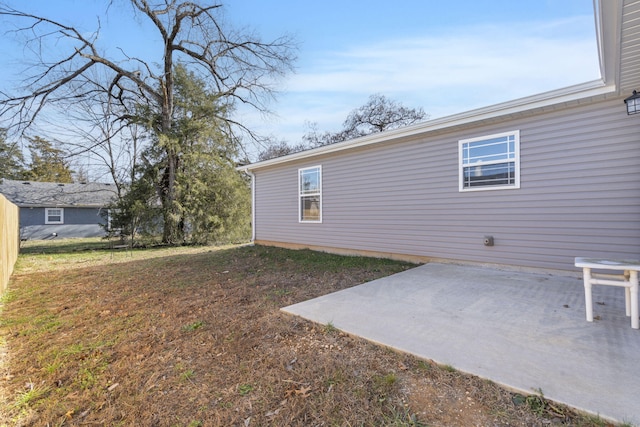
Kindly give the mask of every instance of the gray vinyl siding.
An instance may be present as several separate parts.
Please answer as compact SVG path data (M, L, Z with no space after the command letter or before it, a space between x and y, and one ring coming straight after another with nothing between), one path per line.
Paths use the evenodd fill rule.
M572 270L574 256L589 256L640 259L640 117L626 116L622 100L609 101L556 111L433 135L426 134L411 140L383 143L297 161L256 170L256 240L449 259L520 266ZM520 130L521 189L458 192L458 140L514 130ZM323 222L319 224L298 223L297 172L299 167L322 165L323 181ZM494 236L496 246L484 247L484 235Z
M89 224L104 224L106 219L101 216L101 212L105 209L97 208L76 208L64 207L64 224L80 224L84 225ZM21 226L41 225L45 225L45 208L36 208L22 207L20 210L20 222Z
M33 240L50 239L54 235L58 238L91 237L100 237L105 236L105 229L100 225L105 223L105 218L100 214L106 210L103 208L82 208L64 207L64 224L45 224L45 208L41 207L21 207L19 212L20 222L20 237L24 240Z

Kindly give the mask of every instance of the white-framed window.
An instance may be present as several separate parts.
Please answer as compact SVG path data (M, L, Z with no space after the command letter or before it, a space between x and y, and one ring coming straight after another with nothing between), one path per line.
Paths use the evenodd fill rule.
M519 130L461 140L459 142L459 191L495 190L502 189L515 189L520 188L520 152L519 148L520 136Z
M64 208L45 208L45 224L64 224Z
M313 222L317 223L322 222L322 170L321 166L313 166L315 167L302 168L298 170L299 216L299 222Z

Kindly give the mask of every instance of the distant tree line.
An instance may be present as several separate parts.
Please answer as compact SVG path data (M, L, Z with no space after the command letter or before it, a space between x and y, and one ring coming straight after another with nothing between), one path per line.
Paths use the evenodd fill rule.
M69 183L73 182L73 172L63 150L56 147L49 141L41 137L37 136L29 139L28 148L30 155L30 162L26 162L23 152L18 144L8 142L6 129L0 129L0 179L25 180L31 181Z

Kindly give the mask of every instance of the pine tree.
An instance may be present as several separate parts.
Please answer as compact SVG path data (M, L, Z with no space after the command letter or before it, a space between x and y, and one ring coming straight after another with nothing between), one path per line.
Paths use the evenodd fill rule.
M9 179L19 180L24 178L24 158L22 153L17 144L11 144L6 141L7 135L6 130L0 128L0 179L6 178Z
M147 128L150 136L158 139L142 153L143 166L139 169L129 195L123 199L123 204L118 209L122 218L133 229L151 230L158 226L158 217L162 218L163 241L167 243L204 243L248 239L250 228L250 193L248 184L236 169L234 160L238 152L237 142L225 131L224 118L228 113L228 107L222 104L214 92L207 90L206 83L178 64L175 70L174 121L169 134L156 132L160 112L150 110L147 106L140 106L138 122ZM175 223L176 227L166 227L167 222ZM172 192L166 191L169 187L174 188Z
M54 147L52 143L41 137L37 136L29 139L29 148L31 155L31 162L28 169L25 173L25 178L32 181L46 182L73 183L72 176L73 171L70 168L69 163L65 160L63 150Z

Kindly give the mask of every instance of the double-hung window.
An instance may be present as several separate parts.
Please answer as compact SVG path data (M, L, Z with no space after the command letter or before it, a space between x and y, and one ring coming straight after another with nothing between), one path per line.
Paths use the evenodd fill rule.
M504 133L462 140L459 141L459 191L486 190L520 188L519 130Z
M299 222L322 222L322 173L321 166L315 166L298 170L299 216Z
M45 224L64 224L64 208L45 208Z

